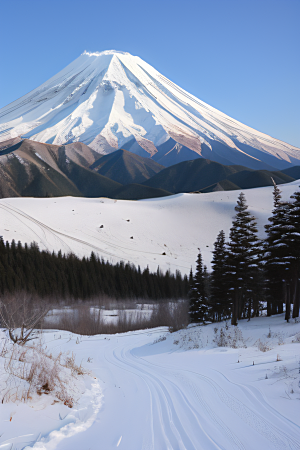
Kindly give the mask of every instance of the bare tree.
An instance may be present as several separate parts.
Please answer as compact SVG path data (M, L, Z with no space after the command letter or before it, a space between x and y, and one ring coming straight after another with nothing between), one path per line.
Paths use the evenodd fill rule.
M8 331L10 339L16 344L23 345L29 340L33 339L32 333L47 314L50 308L49 303L44 299L36 299L31 295L25 292L17 292L19 293L10 294L3 296L0 300L0 325Z

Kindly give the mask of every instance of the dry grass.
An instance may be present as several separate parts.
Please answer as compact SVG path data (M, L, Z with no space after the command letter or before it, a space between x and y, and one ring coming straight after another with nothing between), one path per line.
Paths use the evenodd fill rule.
M43 328L64 330L83 335L108 334L122 333L126 332L163 326L168 326L171 331L176 331L187 326L188 322L188 301L182 301L173 302L169 301L158 301L152 304L153 308L153 312L146 317L137 310L137 303L141 305L141 302L125 301L119 302L111 299L105 305L101 304L96 304L92 302L73 305L69 310L62 311L57 321L51 321L51 317L47 318L47 322L44 322ZM106 323L99 308L108 310L113 308L118 310L118 316L115 323ZM133 309L132 313L129 315L125 309Z
M256 347L257 345L258 350L262 352L266 352L271 350L271 348L268 341L264 342L262 342L259 338L255 343Z
M242 332L238 327L228 327L226 324L225 328L221 327L219 330L216 326L214 329L214 337L213 342L219 347L241 348L245 348L247 347L243 337Z
M1 390L1 399L2 403L11 402L26 402L32 399L36 395L51 395L71 408L77 400L76 378L85 373L82 367L75 364L75 354L61 353L55 356L48 352L45 347L41 344L27 346L13 345L7 340L2 340L2 346L0 352L0 357L4 358L4 383Z

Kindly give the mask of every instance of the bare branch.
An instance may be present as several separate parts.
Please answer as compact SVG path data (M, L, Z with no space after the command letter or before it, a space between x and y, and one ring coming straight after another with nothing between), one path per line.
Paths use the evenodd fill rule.
M21 345L24 345L29 339L37 325L42 321L49 311L49 303L47 300L34 298L30 295L26 293L14 293L16 294L6 295L0 302L0 320L2 324L8 331L9 336L12 341Z

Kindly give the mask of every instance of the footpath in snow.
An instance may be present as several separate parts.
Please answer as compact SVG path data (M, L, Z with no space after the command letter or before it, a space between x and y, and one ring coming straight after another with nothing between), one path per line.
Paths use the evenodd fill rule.
M116 335L78 336L68 332L50 331L44 334L45 345L54 354L68 351L76 353L77 359L91 373L84 378L85 386L80 400L72 409L59 403L51 404L47 395L42 395L39 401L26 404L5 403L0 406L0 449L11 450L31 449L98 450L122 449L127 450L199 450L226 449L300 450L300 376L299 372L300 350L300 323L285 323L283 315L269 318L263 317L241 321L237 328L228 326L224 323L193 327L170 334L166 328L139 331ZM2 378L3 370L4 358L0 358Z

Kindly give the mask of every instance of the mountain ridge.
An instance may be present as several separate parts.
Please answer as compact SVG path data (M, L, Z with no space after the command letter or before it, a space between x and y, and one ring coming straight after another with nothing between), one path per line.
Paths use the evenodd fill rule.
M183 162L164 168L151 159L135 155L125 150L118 150L108 155L99 158L99 154L84 144L79 142L60 146L51 144L40 143L26 139L0 151L0 197L31 196L41 197L54 196L68 196L105 197L132 200L160 197L183 192L208 192L220 190L246 189L254 187L272 186L274 181L278 184L290 182L300 177L300 166L296 166L280 171L255 170L239 165L226 166L219 163L201 158Z
M139 184L145 181L163 169L164 167L153 160L144 158L138 155L136 155L124 149L119 149L112 153L102 156L89 167L98 173L116 181L124 185L126 184L135 183Z
M60 146L40 143L26 139L0 151L0 198L15 197L50 197L54 196L97 197L105 197L130 200L145 198L152 198L171 195L168 191L158 188L145 186L137 183L133 183L134 179L146 180L151 168L161 171L162 167L153 161L129 153L132 168L128 167L128 173L121 175L127 177L128 182L125 186L114 179L120 177L119 170L115 167L118 176L110 178L97 172L91 168L99 166L99 154L84 144L78 142ZM129 177L131 172L135 173L133 177ZM140 168L140 176L138 177L138 170Z
M270 186L274 185L272 179L278 184L284 184L295 180L294 176L288 175L292 168L295 174L300 172L300 167L297 171L297 166L281 171L254 170L246 167L235 165L227 166L210 160L200 159L186 161L167 167L142 184L147 186L166 190L175 194L179 193L200 192L210 192L218 190L247 189L257 187Z

